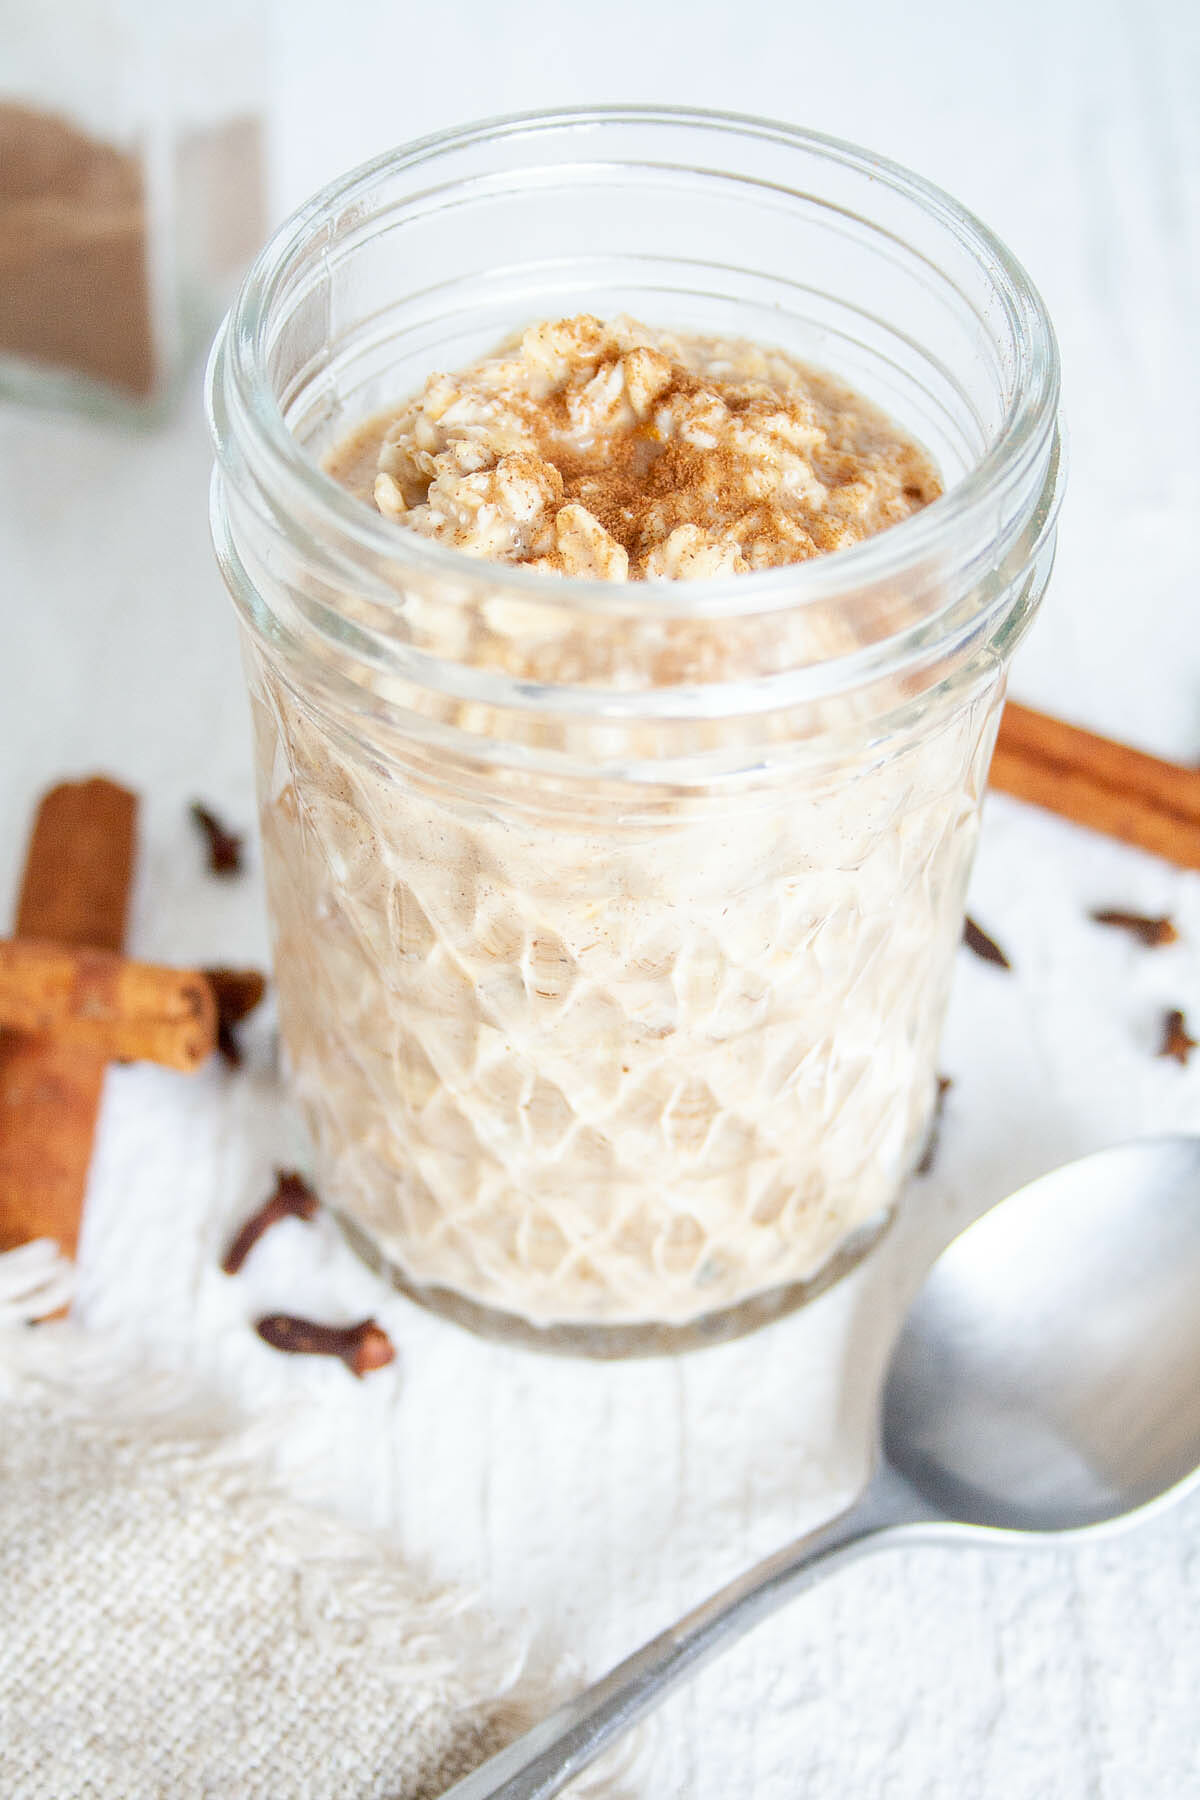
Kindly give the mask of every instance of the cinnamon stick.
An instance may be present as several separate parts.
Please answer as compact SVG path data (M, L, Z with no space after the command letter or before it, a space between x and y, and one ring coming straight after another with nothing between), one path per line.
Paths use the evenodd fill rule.
M0 1033L0 1252L41 1236L55 1239L67 1256L75 1253L105 1067L104 1058L46 1034ZM133 869L137 800L132 793L105 778L53 787L38 806L15 919L17 936L116 951L122 948Z
M56 1042L85 1050L106 1060L151 1061L186 1072L196 1070L216 1048L217 1006L212 988L203 973L135 962L112 952L35 940L0 941L0 1026L27 1033L53 1034Z
M995 788L1077 823L1160 856L1183 867L1200 869L1200 771L1167 761L1009 701L1003 715L989 779Z

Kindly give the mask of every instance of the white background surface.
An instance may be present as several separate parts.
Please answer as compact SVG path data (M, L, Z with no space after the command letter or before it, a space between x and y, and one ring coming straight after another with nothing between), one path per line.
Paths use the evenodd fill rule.
M1154 1058L1162 1008L1180 1004L1200 1019L1200 879L993 798L972 891L972 910L1012 954L1011 977L962 956L942 1064L955 1078L936 1172L913 1187L906 1220L864 1270L810 1311L742 1343L677 1361L609 1367L551 1361L480 1344L381 1291L322 1226L280 1228L235 1283L215 1270L224 1239L299 1146L268 1074L270 1018L255 1025L250 1071L183 1079L141 1068L110 1075L81 1258L84 1311L163 1357L207 1371L256 1409L289 1411L293 1460L342 1513L392 1528L414 1558L481 1589L495 1613L596 1673L747 1562L837 1509L864 1473L874 1379L905 1298L942 1241L1010 1187L1075 1154L1141 1132L1200 1127L1200 1056L1187 1070ZM1040 4L777 7L768 1L417 8L383 0L294 0L275 17L279 189L289 204L354 160L401 139L474 115L559 101L669 99L769 113L871 144L948 186L1005 236L1043 289L1061 336L1073 465L1055 578L1012 681L1018 695L1183 760L1200 757L1200 638L1196 586L1200 451L1200 16L1191 5ZM650 1733L639 1792L704 1800L1180 1800L1200 1790L1200 1502L1126 1539L993 1560L976 1553L918 1550L850 1570L767 1626L669 1703ZM249 751L232 621L206 547L206 446L195 381L178 424L153 439L0 411L0 907L11 903L32 802L52 778L104 768L143 793L142 856L130 947L171 961L261 960L265 941L257 874L233 887L206 878L184 807L198 793L245 826L253 817ZM399 1366L358 1385L339 1368L279 1358L258 1344L245 1321L279 1307L331 1317L377 1312L399 1344ZM1087 924L1087 908L1107 904L1175 914L1183 942L1152 954Z

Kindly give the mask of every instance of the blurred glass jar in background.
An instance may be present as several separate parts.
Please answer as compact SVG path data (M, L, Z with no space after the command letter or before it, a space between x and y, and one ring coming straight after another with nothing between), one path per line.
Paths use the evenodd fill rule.
M261 0L212 0L201 9L154 5L152 0L0 0L0 395L136 419L156 417L169 401L181 371L209 337L267 226L264 17Z

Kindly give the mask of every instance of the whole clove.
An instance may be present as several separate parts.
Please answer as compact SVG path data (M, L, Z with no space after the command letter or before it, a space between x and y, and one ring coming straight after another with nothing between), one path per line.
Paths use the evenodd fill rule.
M1185 1066L1193 1049L1197 1048L1198 1042L1188 1034L1184 1012L1179 1009L1171 1009L1164 1015L1162 1023L1162 1040L1157 1055L1161 1058L1170 1058Z
M242 970L223 967L213 967L202 970L213 992L217 1008L217 1050L230 1067L241 1067L243 1055L234 1028L259 1005L265 992L266 984L264 976L258 970Z
M1179 935L1177 928L1168 916L1153 917L1115 909L1093 910L1090 915L1093 922L1105 926L1123 930L1147 948L1161 947L1175 943Z
M235 875L241 872L243 836L229 829L212 810L200 801L193 801L189 809L191 818L204 837L208 856L209 872L221 876Z
M221 1264L224 1274L234 1275L241 1269L254 1246L267 1230L285 1218L294 1217L310 1222L315 1218L320 1203L314 1191L298 1171L276 1171L276 1185L268 1199L246 1220L231 1243Z
M983 960L1005 970L1010 970L1012 966L1008 957L996 942L971 918L967 917L964 922L963 943L977 956Z
M372 1319L366 1319L353 1326L341 1327L324 1325L287 1314L270 1314L258 1320L255 1328L262 1341L285 1354L336 1356L359 1378L394 1361L395 1350L386 1332Z

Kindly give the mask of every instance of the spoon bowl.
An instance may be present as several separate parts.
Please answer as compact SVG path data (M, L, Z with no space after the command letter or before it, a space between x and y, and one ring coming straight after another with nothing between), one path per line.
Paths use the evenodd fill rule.
M827 1573L858 1556L923 1536L994 1547L1131 1522L1193 1486L1200 1463L1200 1137L1164 1137L1101 1152L1045 1176L987 1212L946 1248L919 1289L896 1341L884 1383L875 1473L848 1511L749 1570L450 1790L443 1800L547 1800L681 1681L764 1617Z
M918 1292L891 1355L882 1407L882 1454L937 1517L983 1527L1050 1534L1129 1519L1191 1478L1200 1454L1200 1137L1146 1140L1089 1156L1034 1182L984 1215L945 1249Z

